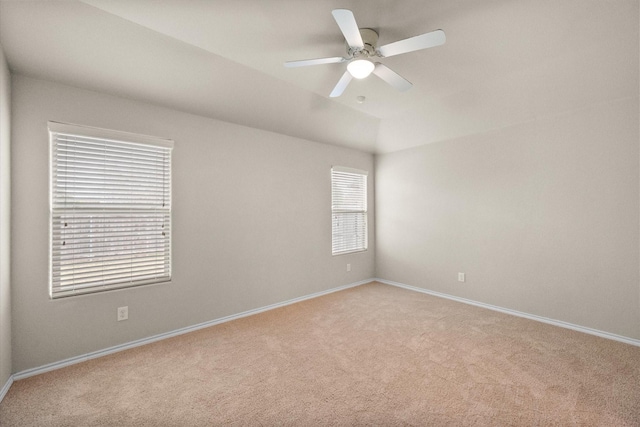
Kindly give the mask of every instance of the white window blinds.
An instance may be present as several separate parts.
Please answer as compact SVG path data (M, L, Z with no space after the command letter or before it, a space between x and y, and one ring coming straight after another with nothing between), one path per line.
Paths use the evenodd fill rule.
M165 281L171 279L171 161L172 141L97 129L49 122L51 145L52 172L51 189L51 297L54 298Z
M332 199L332 255L367 250L367 172L343 167L334 166L331 171Z

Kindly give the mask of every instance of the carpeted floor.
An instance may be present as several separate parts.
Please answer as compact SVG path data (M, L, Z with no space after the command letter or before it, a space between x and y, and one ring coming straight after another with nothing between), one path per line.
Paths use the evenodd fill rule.
M640 348L504 314L377 283L372 283L202 330L15 382L0 406L0 426L96 426L314 425L542 426L565 425L640 426Z

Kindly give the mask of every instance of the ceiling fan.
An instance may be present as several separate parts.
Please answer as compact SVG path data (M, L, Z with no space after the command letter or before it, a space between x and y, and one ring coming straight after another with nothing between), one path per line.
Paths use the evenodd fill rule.
M378 57L383 58L437 46L444 44L446 40L445 34L442 30L438 30L377 47L378 33L371 29L359 29L352 11L345 9L334 9L332 14L345 38L347 46L347 57L333 57L285 62L283 66L291 68L314 65L348 62L347 69L331 93L329 97L337 97L341 95L353 78L362 79L373 73L387 83L400 91L405 91L413 87L410 82L380 62L373 62L372 58Z

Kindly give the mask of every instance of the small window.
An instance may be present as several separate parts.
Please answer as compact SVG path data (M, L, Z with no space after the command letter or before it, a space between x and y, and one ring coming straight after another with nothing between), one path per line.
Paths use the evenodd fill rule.
M359 170L335 166L331 169L332 201L332 254L335 255L367 250L367 172Z
M49 122L51 148L51 264L50 297L55 298L167 281L171 280L171 163L172 141L114 131Z

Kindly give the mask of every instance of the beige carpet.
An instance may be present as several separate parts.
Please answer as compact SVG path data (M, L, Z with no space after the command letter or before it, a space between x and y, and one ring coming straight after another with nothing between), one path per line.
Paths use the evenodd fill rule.
M15 382L0 406L0 426L92 426L315 425L543 426L560 425L640 426L640 348L381 284L373 283L249 317Z

